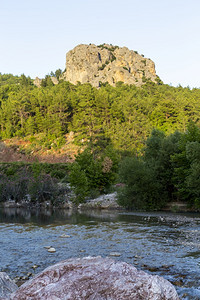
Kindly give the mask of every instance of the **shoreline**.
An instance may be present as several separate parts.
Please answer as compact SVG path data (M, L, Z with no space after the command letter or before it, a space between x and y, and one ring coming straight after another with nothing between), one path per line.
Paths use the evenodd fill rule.
M57 205L53 205L50 201L46 201L34 204L30 202L24 201L19 202L21 203L17 203L12 200L0 203L0 208L11 208L34 209L58 209L75 210L79 211L90 210L111 210L128 211L132 211L134 212L139 210L131 210L125 208L121 206L117 203L117 192L113 192L115 193L105 194L100 196L94 199L87 200L83 203L77 205L71 201L68 200L61 204ZM186 213L198 213L198 210L192 208L188 208L187 203L181 202L170 202L159 212Z

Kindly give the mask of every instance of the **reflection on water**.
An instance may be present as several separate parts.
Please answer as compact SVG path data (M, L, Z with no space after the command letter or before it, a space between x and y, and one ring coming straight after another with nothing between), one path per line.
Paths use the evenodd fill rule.
M0 210L0 271L5 271L13 278L17 275L27 274L27 272L39 272L48 266L65 259L72 257L81 257L89 255L95 256L100 255L103 257L109 256L111 252L117 252L121 254L119 257L114 257L114 259L125 261L134 265L138 268L154 274L162 275L176 285L177 290L182 299L200 299L200 290L199 286L200 276L200 215L194 214L143 213L133 213L114 211L99 211L75 212L67 210L31 210L6 208ZM45 247L50 246L56 248L56 253L49 253ZM33 268L34 264L39 267Z

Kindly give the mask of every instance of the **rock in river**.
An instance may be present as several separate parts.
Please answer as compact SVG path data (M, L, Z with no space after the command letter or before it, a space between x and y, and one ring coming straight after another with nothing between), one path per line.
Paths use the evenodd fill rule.
M112 252L108 255L117 257L121 256L121 253L117 252Z
M133 266L124 262L119 262L109 258L93 257L86 257L84 258L77 258L65 260L45 269L45 270L21 286L16 292L11 295L9 299L18 300L26 300L30 299L35 300L57 299L74 300L78 299L83 300L103 300L107 299L112 300L129 300L133 299L148 300L177 300L179 299L176 291L172 284L163 278L162 277L150 275L142 271L139 271Z
M51 253L55 253L56 251L56 249L52 247L50 247L47 251Z

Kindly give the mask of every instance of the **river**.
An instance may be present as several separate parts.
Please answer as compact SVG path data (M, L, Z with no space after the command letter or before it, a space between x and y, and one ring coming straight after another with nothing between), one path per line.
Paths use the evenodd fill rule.
M2 208L0 212L0 271L5 271L13 279L17 276L25 276L29 273L37 273L41 271L46 267L59 261L73 257L95 256L99 255L103 257L110 256L117 260L121 260L134 265L136 268L141 269L151 274L155 274L160 275L167 279L174 284L181 299L200 299L200 214L151 213L141 212L100 211L74 212L66 210L45 211ZM56 253L49 253L47 249L49 245L56 249Z

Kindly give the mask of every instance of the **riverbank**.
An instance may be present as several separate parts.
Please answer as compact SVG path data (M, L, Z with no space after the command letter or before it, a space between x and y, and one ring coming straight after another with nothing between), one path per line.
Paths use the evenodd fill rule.
M17 203L13 200L5 201L7 202L0 203L0 207L9 208L23 208L30 209L34 208L57 209L57 208L62 209L70 209L85 210L89 209L94 210L96 209L101 210L119 210L123 211L127 209L121 206L117 202L117 192L106 194L101 195L98 197L93 199L89 199L84 202L77 205L71 200L73 196L68 188L68 194L66 194L63 201L55 204L50 201L48 201L33 203L30 201L22 201ZM183 212L198 212L194 209L188 208L187 203L181 202L170 202L160 211L167 212L172 212L176 213Z

